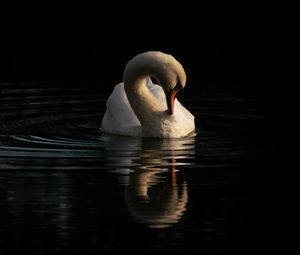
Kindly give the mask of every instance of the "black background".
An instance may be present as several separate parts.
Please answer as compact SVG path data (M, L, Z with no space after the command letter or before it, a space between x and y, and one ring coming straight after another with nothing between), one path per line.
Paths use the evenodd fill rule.
M268 89L275 90L276 73L273 69L276 65L276 42L268 37L262 37L261 35L234 39L229 37L215 40L200 39L201 27L197 28L191 32L183 32L184 28L170 30L166 27L160 26L150 30L148 26L140 24L124 24L114 28L102 27L97 32L97 39L92 38L86 33L73 33L67 40L53 37L47 38L18 37L18 39L11 40L10 38L1 40L0 56L1 60L0 82L47 81L73 81L110 82L114 84L121 81L124 67L127 61L138 53L149 50L160 50L174 55L183 65L187 72L188 82L198 82L197 86L202 86L199 82L205 83L214 83L224 87L249 86L256 86L261 89Z
M240 93L246 96L250 94L260 98L263 97L273 102L269 110L276 119L279 115L283 120L279 124L278 133L287 126L287 115L285 110L287 103L287 85L278 83L279 69L279 57L282 45L267 32L271 29L263 27L254 29L255 33L244 33L242 37L240 31L249 31L242 27L236 31L235 37L225 36L214 39L200 38L202 31L202 26L184 27L173 27L161 25L157 26L153 25L127 23L116 26L100 26L92 33L81 30L77 32L65 31L69 39L61 39L67 36L50 34L42 37L26 35L14 39L10 36L6 36L1 40L0 55L1 64L0 73L0 82L50 82L47 86L51 86L51 82L59 82L67 88L77 83L97 86L106 93L110 93L115 85L121 81L124 67L129 59L142 52L149 50L158 50L171 54L181 62L187 72L187 86L185 90L197 93L201 96L201 91L207 89L211 90L215 93L227 91Z
M243 96L251 95L259 98L263 97L272 102L272 106L267 109L272 116L270 120L281 118L282 121L275 123L278 128L275 132L282 133L287 126L288 118L286 111L287 101L287 84L278 83L280 73L279 66L282 46L279 41L271 36L271 27L266 27L264 23L254 26L251 33L249 28L240 26L231 37L228 29L228 36L217 36L217 39L211 39L201 38L203 26L199 25L191 27L186 26L152 25L133 23L121 23L114 26L99 26L96 31L72 30L61 31L55 36L49 32L40 37L36 35L22 34L11 40L12 36L3 36L0 45L0 82L47 82L47 86L51 86L51 82L58 82L63 86L67 88L77 83L98 86L105 93L110 93L115 85L121 81L124 67L129 59L142 52L149 50L158 50L171 54L181 62L187 73L187 85L185 90L201 95L201 91L211 90L215 93L227 91L231 93L236 91Z

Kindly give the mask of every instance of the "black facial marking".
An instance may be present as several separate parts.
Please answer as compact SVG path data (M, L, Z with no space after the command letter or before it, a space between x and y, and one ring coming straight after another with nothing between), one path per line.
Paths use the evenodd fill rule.
M183 87L180 82L177 82L176 86L172 89L177 92L177 95L182 93L183 91Z

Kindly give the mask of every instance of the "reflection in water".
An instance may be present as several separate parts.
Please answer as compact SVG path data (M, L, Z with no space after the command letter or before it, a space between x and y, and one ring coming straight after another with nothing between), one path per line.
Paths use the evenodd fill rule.
M177 183L175 170L173 167L170 174L171 177L166 180L160 182L158 176L159 172L144 169L138 170L130 174L130 180L125 193L127 206L134 219L138 222L143 223L152 228L162 228L170 226L175 223L178 222L184 212L185 212L188 199L187 187L186 182L179 184Z
M276 225L271 217L274 213L272 206L273 198L272 187L274 172L283 170L277 161L286 150L285 133L277 129L282 125L269 125L271 104L259 91L252 90L245 94L238 91L221 93L214 88L192 94L185 96L185 103L196 117L197 125L200 129L196 139L170 140L146 139L106 136L101 135L99 126L107 96L100 85L93 86L81 85L69 87L64 84L39 84L0 84L2 111L0 115L0 254L61 254L69 253L80 254L112 253L121 249L132 253L136 251L176 253L195 251L200 254L243 254L252 246L251 255L261 251L261 244L268 249L274 245L272 233ZM285 123L276 117L276 123ZM166 227L153 230L148 227ZM270 246L265 243L267 238L270 242Z
M180 180L177 175L180 165L185 165L192 164L195 138L177 139L154 139L136 138L113 136L107 136L108 144L108 158L111 164L119 167L116 171L119 175L119 180L121 184L125 185L125 199L127 207L136 222L142 223L151 228L163 228L168 227L179 221L186 209L188 198L188 193L187 182Z

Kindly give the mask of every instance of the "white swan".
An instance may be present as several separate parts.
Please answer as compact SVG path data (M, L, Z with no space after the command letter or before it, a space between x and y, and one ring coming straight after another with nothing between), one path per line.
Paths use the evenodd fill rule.
M107 133L129 136L155 137L162 138L177 138L189 136L195 132L194 116L185 108L184 108L176 98L177 93L181 91L185 86L186 82L186 74L181 64L171 55L156 51L149 51L136 56L128 62L125 68L123 78L124 83L116 85L106 104L107 108L102 121L102 130ZM153 85L149 76L155 78L161 86Z

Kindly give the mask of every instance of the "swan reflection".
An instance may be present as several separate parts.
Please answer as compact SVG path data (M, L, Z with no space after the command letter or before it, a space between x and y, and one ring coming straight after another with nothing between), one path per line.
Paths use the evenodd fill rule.
M180 139L162 139L136 138L116 136L106 136L107 148L107 156L109 160L109 165L114 167L113 172L118 173L119 183L125 186L125 199L127 207L134 220L151 228L163 228L171 226L179 221L186 210L188 199L188 183L181 178L179 171L181 167L193 164L195 137Z

